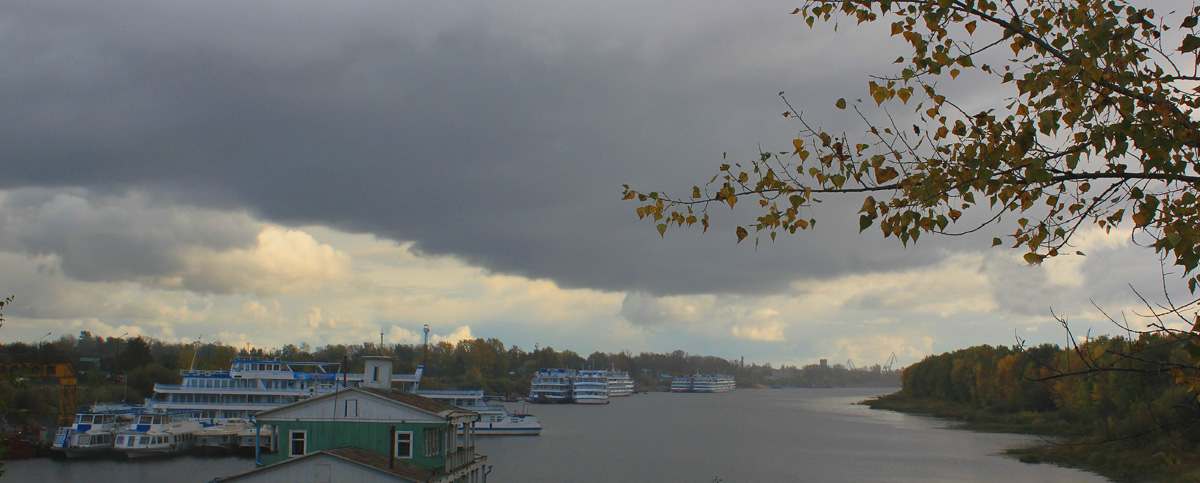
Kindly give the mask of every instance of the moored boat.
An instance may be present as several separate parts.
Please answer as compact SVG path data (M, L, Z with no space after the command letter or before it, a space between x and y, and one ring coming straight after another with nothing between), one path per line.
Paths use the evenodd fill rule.
M69 458L106 454L112 451L116 433L119 429L119 416L121 412L88 412L77 413L75 421L72 426L60 428L55 438L52 450L61 453Z
M540 434L542 427L536 416L520 412L511 412L504 406L487 400L483 390L475 389L465 390L419 390L415 394L479 413L481 418L475 425L476 435L536 435Z
M692 392L692 383L693 379L692 376L680 375L682 376L676 376L672 381L670 388L671 392Z
M181 370L182 384L155 384L154 396L146 401L146 408L167 411L192 411L197 418L215 421L223 421L231 418L248 420L255 413L332 392L343 387L360 387L364 381L366 374L342 372L341 363L283 361L246 358L233 360L229 370ZM415 374L394 374L390 380L404 390L414 390L418 386L423 368L418 367Z
M619 397L631 395L634 391L634 383L628 372L624 372L610 371L607 376L608 397Z
M127 429L119 432L116 436L113 448L131 458L178 454L191 450L195 445L195 434L202 429L202 425L191 412L174 412L146 411L137 414L132 425Z
M204 452L231 453L239 448L241 434L246 431L255 429L253 424L243 418L231 418L219 423L205 427L195 433L195 447Z
M728 392L734 390L736 386L734 376L722 374L697 374L688 376L678 376L672 380L671 392L688 392L713 393Z
M529 400L536 403L568 403L573 401L572 388L572 379L576 373L574 369L542 369L532 378Z
M572 379L572 393L575 404L609 404L608 392L607 371L599 370L580 370Z

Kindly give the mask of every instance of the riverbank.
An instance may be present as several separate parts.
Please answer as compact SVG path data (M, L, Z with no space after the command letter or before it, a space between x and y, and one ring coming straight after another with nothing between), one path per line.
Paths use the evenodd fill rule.
M932 399L907 397L901 393L892 393L860 402L871 408L935 417L953 422L956 429L984 432L1000 432L1041 436L1042 444L1007 449L1006 454L1025 463L1045 463L1090 471L1119 482L1200 481L1200 455L1192 445L1170 428L1154 427L1137 430L1105 426L1106 435L1095 431L1095 425L1072 423L1056 411L1007 413L994 412L971 405Z

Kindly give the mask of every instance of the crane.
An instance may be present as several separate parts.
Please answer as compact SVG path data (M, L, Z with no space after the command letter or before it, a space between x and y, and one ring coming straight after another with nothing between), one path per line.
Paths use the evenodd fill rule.
M892 352L890 357L885 362L882 366L883 371L888 371L892 370L892 368L896 361L896 356L894 352Z
M62 363L52 364L30 363L0 363L0 374L28 377L45 377L58 379L60 388L59 409L59 426L70 426L73 422L76 414L77 388L77 374L71 365Z

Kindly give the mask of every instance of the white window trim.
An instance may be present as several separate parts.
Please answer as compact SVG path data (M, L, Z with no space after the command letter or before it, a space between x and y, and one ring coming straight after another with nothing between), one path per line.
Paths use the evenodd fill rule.
M307 455L307 430L289 430L288 446L289 456L291 457ZM302 453L298 454L293 453L294 446L293 445L296 435L300 435L304 445Z
M409 431L396 431L394 436L395 440L395 457L398 458L409 459L413 458L414 448L415 442L413 436L413 432ZM407 435L408 450L408 454L400 454L401 445L400 444L401 435Z

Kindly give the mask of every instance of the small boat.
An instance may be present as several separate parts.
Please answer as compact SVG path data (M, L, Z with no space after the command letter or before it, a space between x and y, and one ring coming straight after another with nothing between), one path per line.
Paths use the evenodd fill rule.
M113 448L131 458L178 454L191 450L195 445L195 434L204 428L199 421L193 418L191 411L173 412L152 411L137 413L131 427L117 434Z
M215 453L232 453L238 449L240 445L241 434L247 430L255 430L254 426L249 421L239 418L230 418L218 424L205 427L195 433L195 444L198 449L204 452Z
M111 411L93 411L76 414L76 419L72 426L60 428L56 436L52 449L63 454L69 458L105 454L112 451L114 443L114 438L120 427L119 416L123 412Z
M481 418L475 425L476 435L539 435L542 427L536 416L520 412L510 412L503 405L491 403L484 395L484 391L479 389L467 390L417 390L417 395L436 400L479 413Z
M263 425L260 427L252 426L244 429L238 433L238 450L253 453L256 447L260 447L265 450L272 448L272 442L275 435L274 427L271 425Z

